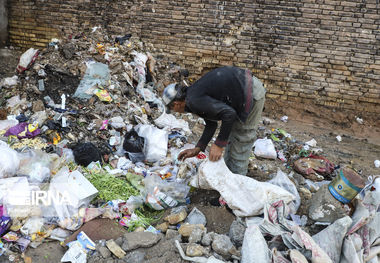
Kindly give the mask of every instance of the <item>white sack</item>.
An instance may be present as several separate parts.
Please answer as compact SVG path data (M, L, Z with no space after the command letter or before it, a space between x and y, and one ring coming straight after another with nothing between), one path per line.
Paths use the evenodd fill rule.
M344 242L343 240L342 253L340 259L340 263L361 263L363 262L362 257L362 255L356 251L355 246L353 239L353 235L348 235L350 236L345 237Z
M264 238L257 225L252 225L247 228L245 232L244 237L242 248L242 252L241 263L252 263L250 262L265 263L270 262L271 257L271 253Z
M310 235L305 232L298 226L293 226L294 233L292 234L292 238L298 243L304 247L312 252L312 258L311 262L314 263L333 263L333 262L329 256L325 253L313 239Z
M233 211L236 216L242 217L259 215L263 213L263 209L266 203L272 203L278 200L282 200L287 204L296 198L293 195L287 191L275 185L265 182L261 182L249 177L237 174L233 174L227 167L223 159L223 158L217 162L205 161L200 165L198 174L193 179L191 184L195 187L211 190L215 190L219 192L228 205Z
M326 228L315 235L312 236L315 241L329 256L334 262L339 262L342 249L343 240L346 234L348 229L352 223L352 219L348 216L342 218L337 220L332 224Z

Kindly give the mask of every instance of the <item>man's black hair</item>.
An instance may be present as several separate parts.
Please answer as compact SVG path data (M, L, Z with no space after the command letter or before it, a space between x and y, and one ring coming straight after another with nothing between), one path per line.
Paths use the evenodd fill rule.
M187 86L181 84L177 84L176 87L177 93L174 99L172 100L175 101L184 101L186 97Z

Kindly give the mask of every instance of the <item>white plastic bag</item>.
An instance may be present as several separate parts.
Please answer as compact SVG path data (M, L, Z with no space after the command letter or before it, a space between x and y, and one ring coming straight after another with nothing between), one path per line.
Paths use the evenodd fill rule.
M267 182L276 185L286 190L295 196L295 200L291 203L293 203L293 207L289 204L290 211L293 215L294 214L296 213L301 203L301 199L299 194L295 185L289 178L286 174L279 169L278 169L276 177Z
M50 178L50 164L51 160L50 155L42 151L38 150L35 150L20 154L20 169L18 170L18 174L27 176L30 183L42 183Z
M185 120L179 119L177 119L174 115L170 114L166 114L165 111L163 114L154 121L157 126L161 128L163 128L170 131L171 130L176 129L183 130L185 133L185 135L189 135L191 132L188 124Z
M3 86L7 87L16 86L18 82L18 78L17 75L15 75L12 77L4 78L0 83L0 87Z
M29 49L21 55L17 68L17 71L21 73L22 72L24 71L34 62L38 55L38 49L31 48Z
M0 120L0 130L6 130L12 127L17 125L19 123L18 120L13 120L13 119L11 120Z
M20 230L20 231L23 235L30 236L35 233L39 232L44 224L44 219L39 217L30 217L32 218L28 218L28 219L25 224L24 224Z
M155 162L160 160L166 157L168 146L168 135L166 131L157 128L151 125L144 124L136 128L139 136L144 137L145 141L144 146L144 154L148 162Z
M257 139L254 144L255 150L254 148L254 152L255 156L256 156L269 159L275 159L277 158L277 154L275 148L275 147L271 139L263 138L265 139Z
M4 178L14 176L19 168L20 160L16 151L10 148L4 143L5 144L0 144L0 178Z
M121 116L117 116L115 117L114 117L110 119L109 120L110 125L114 128L117 129L123 128L127 126L126 125L124 122L123 118Z
M220 193L222 198L226 201L228 205L233 211L236 216L242 217L259 215L263 213L263 209L266 203L272 203L279 200L283 200L285 204L293 201L295 198L292 194L278 186L265 182L259 182L252 178L237 174L233 174L227 167L223 159L217 162L205 161L200 165L198 174L193 179L191 183L192 186L210 190L216 190Z

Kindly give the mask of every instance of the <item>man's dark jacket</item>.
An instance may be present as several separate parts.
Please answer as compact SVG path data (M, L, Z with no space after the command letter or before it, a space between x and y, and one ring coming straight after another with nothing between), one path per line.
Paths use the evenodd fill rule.
M206 126L202 135L197 145L203 152L207 145L212 138L217 128L217 121L221 120L222 122L219 133L215 142L216 145L223 147L227 145L228 139L234 122L238 120L244 123L253 107L252 78L251 71L235 67L221 67L207 73L187 89L186 100L186 111L191 112L205 119Z

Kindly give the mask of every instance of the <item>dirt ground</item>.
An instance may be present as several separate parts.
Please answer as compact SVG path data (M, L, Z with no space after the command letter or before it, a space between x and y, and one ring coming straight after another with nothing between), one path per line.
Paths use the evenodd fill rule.
M266 130L281 128L291 134L293 138L304 142L313 139L317 140L317 146L323 150L322 154L336 165L351 165L365 176L380 174L380 169L374 167L374 161L380 158L380 116L359 115L364 121L362 125L355 121L356 116L355 112L347 112L328 109L321 106L305 105L292 105L283 101L267 100L264 116L271 119L270 124L260 125ZM228 233L231 222L236 218L226 207L218 207L210 205L210 200L217 198L219 194L214 191L196 190L190 194L191 200L189 208L196 207L206 215L208 232L212 231L222 234ZM32 262L59 262L66 249L62 248L57 241L43 244L36 249L29 248L25 254L32 258ZM288 172L292 171L292 167L287 167L279 160L257 160L253 161L255 168L249 171L249 176L261 181L268 181L278 168ZM17 64L17 56L13 55L7 50L0 50L0 78L13 76L15 73L14 69ZM288 116L288 122L280 122L280 117L284 115ZM339 134L343 138L340 143L336 138ZM8 262L5 260L0 257L0 262ZM20 54L19 50L12 53Z

